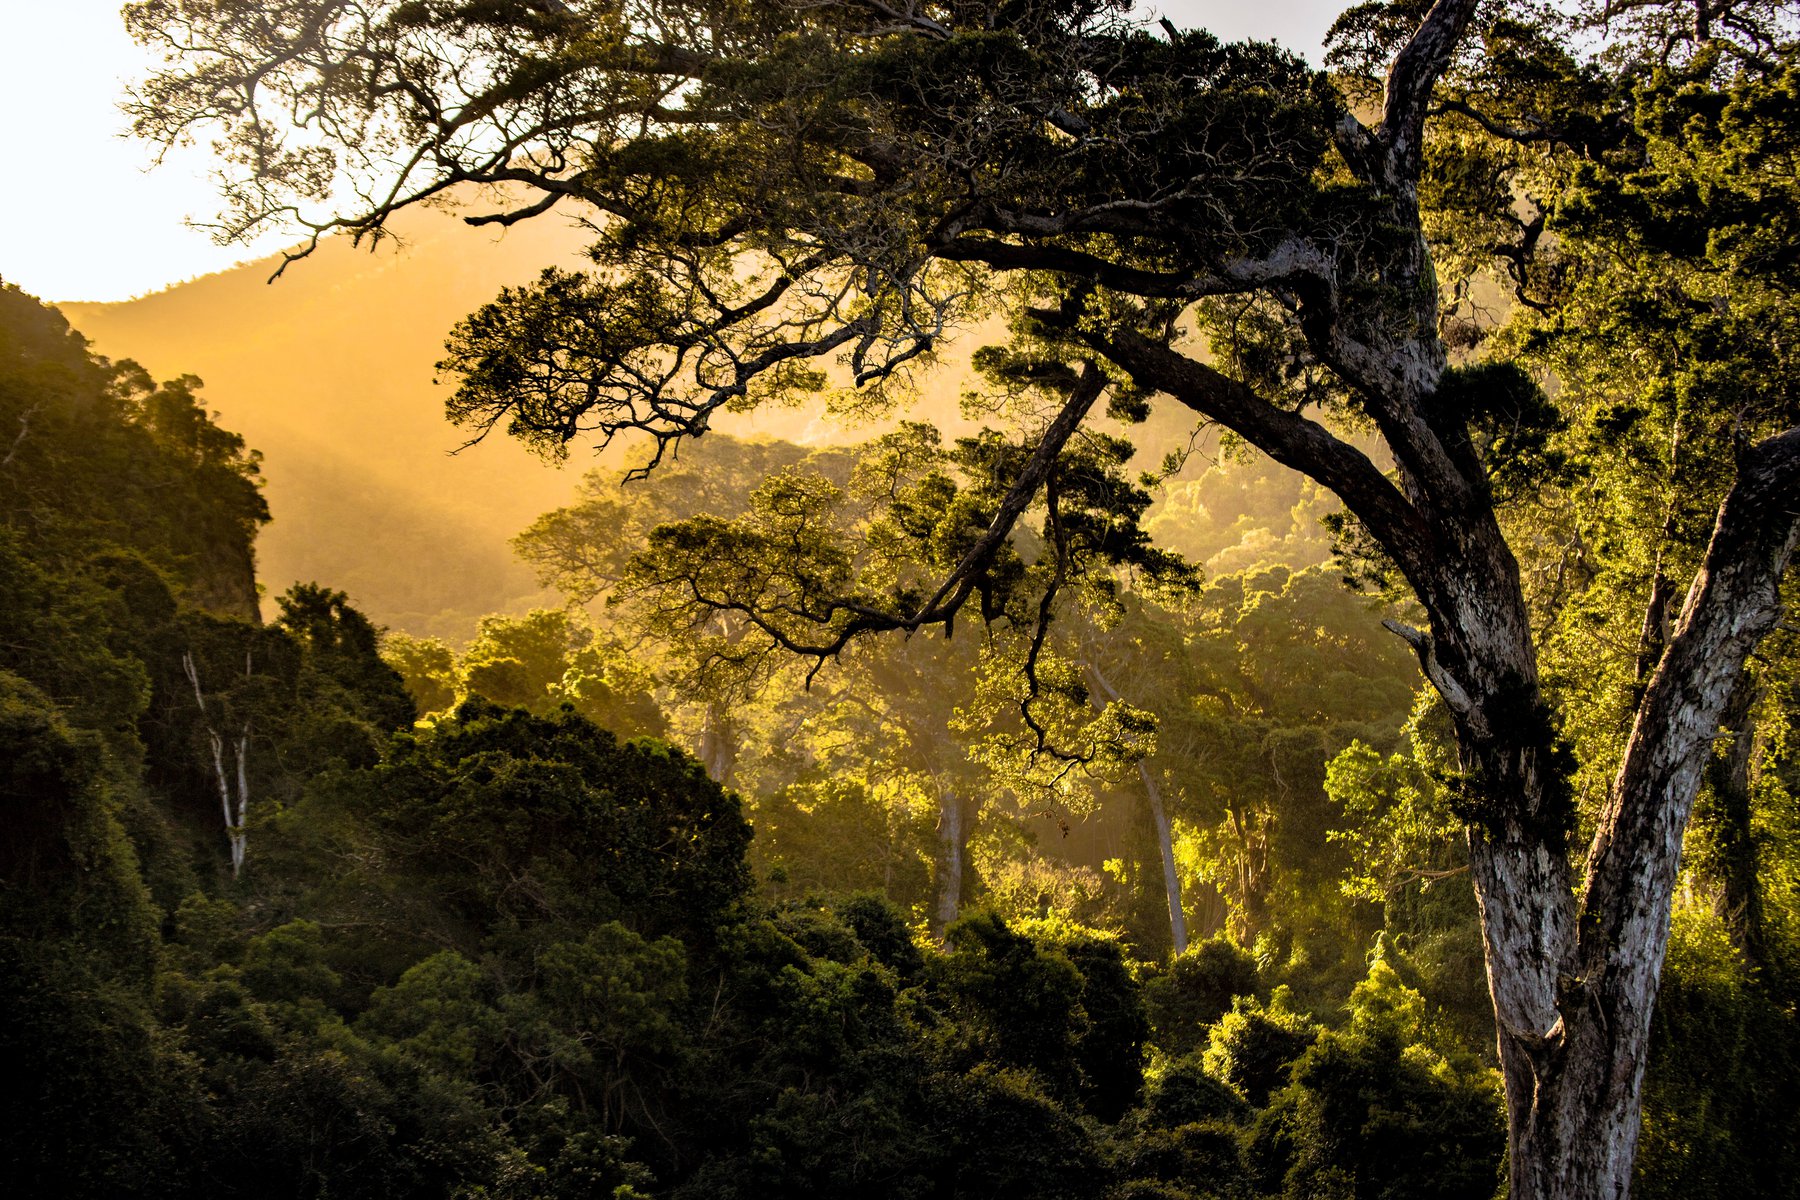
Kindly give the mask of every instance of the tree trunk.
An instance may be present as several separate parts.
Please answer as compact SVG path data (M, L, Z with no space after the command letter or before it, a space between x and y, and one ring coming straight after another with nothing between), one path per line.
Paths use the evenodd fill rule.
M945 788L940 792L939 823L941 850L938 861L936 885L937 903L932 932L941 939L946 929L958 918L962 900L962 889L966 866L968 803L954 788Z
M247 813L249 798L247 755L250 727L246 721L235 742L236 789L234 798L231 773L227 771L224 752L225 737L208 719L201 680L191 650L182 654L183 670L192 687L200 720L208 736L214 780L219 791L224 825L227 833L233 879L240 877L247 853ZM251 652L245 651L245 678L252 676Z
M1181 885L1172 847L1172 826L1165 807L1160 789L1146 763L1139 761L1137 770L1144 784L1157 839L1169 916L1173 954L1179 955L1188 948L1188 933L1183 905Z
M1236 881L1236 904L1230 908L1227 926L1233 940L1244 946L1253 946L1258 937L1270 928L1269 900L1268 842L1266 824L1257 822L1253 813L1240 808L1227 808L1227 816L1238 843L1235 867Z
M1459 640L1446 655L1431 639L1418 639L1422 664L1452 708L1464 754L1472 868L1480 906L1508 1110L1510 1200L1626 1200L1640 1127L1640 1097L1658 981L1665 957L1683 837L1700 782L1749 653L1780 617L1779 583L1800 531L1794 480L1800 473L1800 429L1741 453L1738 480L1721 506L1708 552L1644 693L1615 783L1598 820L1579 898L1571 893L1564 836L1562 782L1553 732L1542 717L1533 673L1506 674L1532 668L1529 639L1511 637L1498 590L1488 589L1485 622L1446 623L1434 606L1434 630Z
M706 706L703 718L698 756L709 777L721 786L729 786L735 765L737 747L729 719L721 702L711 699Z
M1158 784L1147 763L1140 760L1136 767L1144 787L1158 845L1174 955L1183 953L1189 944L1181 885L1172 847L1172 825ZM1120 702L1121 696L1095 663L1089 661L1084 664L1098 689L1111 702ZM1104 708L1095 697L1095 708Z

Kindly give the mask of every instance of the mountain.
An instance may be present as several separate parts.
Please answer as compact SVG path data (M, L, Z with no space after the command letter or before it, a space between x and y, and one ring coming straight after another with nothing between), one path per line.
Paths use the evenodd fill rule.
M540 596L533 577L512 555L506 539L568 496L574 473L555 469L502 438L454 454L463 439L443 417L444 388L433 383L433 368L449 326L506 285L524 282L549 262L570 259L581 243L574 231L554 221L531 222L497 238L469 229L447 214L425 212L398 225L399 242L372 253L336 239L269 284L277 259L263 260L121 304L62 304L63 313L107 356L135 358L160 379L188 372L205 380L204 401L262 453L273 522L259 541L259 575L268 594L278 594L294 581L316 580L347 591L376 621L411 632L463 637L481 612L521 607Z

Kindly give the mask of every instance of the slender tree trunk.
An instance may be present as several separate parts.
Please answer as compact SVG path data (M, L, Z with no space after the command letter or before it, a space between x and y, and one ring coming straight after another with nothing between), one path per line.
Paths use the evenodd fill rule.
M968 803L955 788L945 788L940 791L939 810L939 829L941 849L937 865L936 893L937 901L933 932L938 938L958 918L962 902L962 889L966 866Z
M1173 953L1180 954L1189 946L1181 883L1174 856L1172 842L1172 823L1168 815L1161 791L1147 762L1139 760L1137 770L1144 787L1158 845L1163 883L1169 916ZM1114 703L1121 700L1120 694L1096 665L1091 660L1085 664L1099 691Z
M1161 863L1163 884L1168 905L1173 954L1179 955L1188 948L1188 933L1182 899L1182 889L1173 851L1171 821L1167 814L1160 789L1146 763L1139 761L1137 769L1144 784L1156 835Z
M240 877L247 853L247 815L249 800L247 757L250 728L247 721L235 741L235 798L233 793L232 776L225 764L225 736L209 721L201 681L191 651L184 651L182 658L184 671L193 689L199 717L207 733L211 754L213 774L220 796L223 820L228 839L233 878ZM245 656L245 678L252 675L252 660L248 649Z

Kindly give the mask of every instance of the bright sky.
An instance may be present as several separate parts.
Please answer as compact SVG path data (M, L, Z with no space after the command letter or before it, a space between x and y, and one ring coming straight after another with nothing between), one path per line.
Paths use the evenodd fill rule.
M51 301L126 299L272 252L291 239L273 236L252 247L219 247L184 221L209 218L216 210L205 148L180 151L149 172L150 149L121 134L126 122L117 107L125 82L146 72L150 60L124 33L117 0L0 0L0 162L8 164L12 183L0 188L0 278ZM1166 13L1180 27L1205 26L1225 38L1270 37L1313 58L1326 27L1348 0L1164 0L1142 6Z

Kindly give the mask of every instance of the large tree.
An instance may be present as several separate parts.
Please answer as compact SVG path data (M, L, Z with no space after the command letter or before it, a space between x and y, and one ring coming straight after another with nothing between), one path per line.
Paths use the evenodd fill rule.
M1572 762L1540 678L1534 627L1500 501L1533 459L1515 435L1540 404L1515 367L1453 367L1426 193L1445 190L1426 152L1435 99L1483 5L1477 0L1361 6L1343 32L1386 56L1386 87L1362 105L1282 51L1132 22L1124 0L414 0L152 0L126 9L134 31L173 57L137 94L140 131L167 140L221 127L230 235L286 219L377 238L401 207L493 188L475 223L511 223L561 207L593 221L593 270L553 270L475 313L452 334L446 366L463 380L450 408L479 435L499 426L554 454L582 436L649 435L656 458L730 408L828 387L830 359L867 402L904 403L910 374L956 326L1001 308L1014 337L979 363L1020 401L1013 450L995 445L986 486L911 496L895 535L915 538L914 569L864 572L796 509L788 561L765 570L695 572L682 579L700 605L739 614L775 646L825 659L862 634L952 624L972 599L986 618L1039 624L1082 590L1083 558L1144 563L1132 508L1094 502L1085 429L1103 394L1119 416L1166 396L1331 490L1422 608L1426 629L1396 626L1449 709L1461 751L1457 792L1481 912L1508 1109L1514 1197L1625 1196L1630 1180L1649 1025L1685 825L1740 665L1780 617L1778 587L1796 539L1800 428L1739 440L1717 485L1708 544L1640 688L1614 781L1584 854L1573 844ZM1489 209L1524 277L1538 233L1506 203ZM1536 126L1513 132L1572 145L1612 133ZM1380 440L1389 471L1344 434L1352 426ZM706 529L689 528L683 552L704 564ZM1453 106L1506 133L1502 120L1453 95ZM1189 349L1196 323L1221 353ZM1014 527L1041 513L1041 541Z

